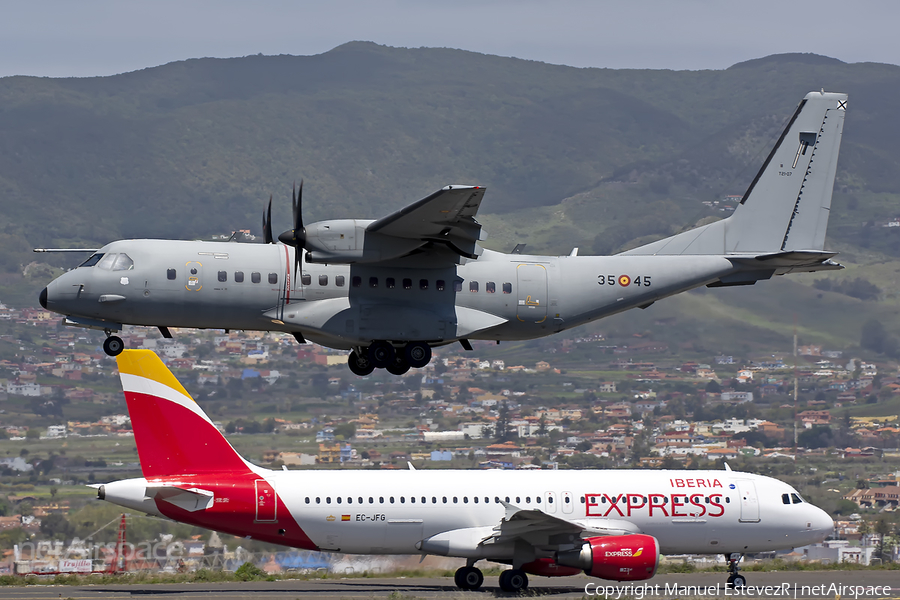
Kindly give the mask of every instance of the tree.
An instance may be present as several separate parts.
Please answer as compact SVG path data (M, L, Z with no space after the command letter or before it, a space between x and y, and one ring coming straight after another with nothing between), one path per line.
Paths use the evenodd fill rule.
M500 442L504 442L508 441L516 436L516 431L511 427L510 420L510 413L507 402L504 402L498 412L498 417L495 426L494 437Z
M25 436L27 440L36 440L40 439L40 431L34 427L28 429Z
M64 540L70 538L75 533L75 528L62 513L53 513L41 519L40 529L43 534L51 538Z

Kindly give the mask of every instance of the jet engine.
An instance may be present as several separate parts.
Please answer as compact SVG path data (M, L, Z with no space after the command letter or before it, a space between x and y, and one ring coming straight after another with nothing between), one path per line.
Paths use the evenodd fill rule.
M653 577L657 568L659 559L659 544L654 537L643 534L599 537L587 538L580 549L557 552L556 562L560 565L583 569L587 575L607 580L624 581L636 581L649 579Z

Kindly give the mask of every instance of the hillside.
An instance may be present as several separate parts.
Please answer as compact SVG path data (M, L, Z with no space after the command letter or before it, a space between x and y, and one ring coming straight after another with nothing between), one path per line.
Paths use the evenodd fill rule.
M95 246L119 237L204 237L245 227L257 231L265 198L274 193L276 230L289 226L289 185L305 177L307 218L378 217L452 182L488 186L481 217L491 235L487 246L505 251L521 241L537 252L612 252L725 213L702 203L742 194L793 108L808 90L822 88L850 93L828 246L842 251L841 262L856 265L890 262L900 254L900 231L879 226L896 215L900 181L900 123L894 110L900 86L900 67L881 64L846 64L831 58L800 54L769 56L717 71L580 69L447 49L401 49L354 41L317 56L253 56L237 59L195 59L105 78L65 79L14 77L0 79L0 205L7 222L0 234L0 292L4 301L28 302L50 275L45 268L21 275L34 246ZM869 312L896 328L897 277L875 280L883 295L856 311L847 311L841 294L813 295L841 325L822 337L844 339ZM768 319L780 329L793 318L773 306L784 286L762 286L735 293L736 302L746 301L746 319ZM54 257L54 267L70 265L76 260ZM698 294L683 302L701 302Z

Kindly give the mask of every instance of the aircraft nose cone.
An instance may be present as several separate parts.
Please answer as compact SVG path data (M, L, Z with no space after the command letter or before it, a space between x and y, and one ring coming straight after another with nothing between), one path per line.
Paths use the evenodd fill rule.
M47 304L48 292L46 287L40 292L39 297L39 302L41 306L45 309L47 308Z

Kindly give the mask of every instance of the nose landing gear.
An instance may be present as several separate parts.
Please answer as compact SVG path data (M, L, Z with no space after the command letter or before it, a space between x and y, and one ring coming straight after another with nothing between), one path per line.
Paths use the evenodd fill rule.
M742 554L736 553L725 554L725 558L728 563L728 567L729 575L726 581L728 585L735 589L739 588L743 588L747 585L746 578L738 572L740 571L739 563L742 558Z
M103 343L103 349L106 354L110 356L118 356L124 349L124 342L119 336L109 335Z

